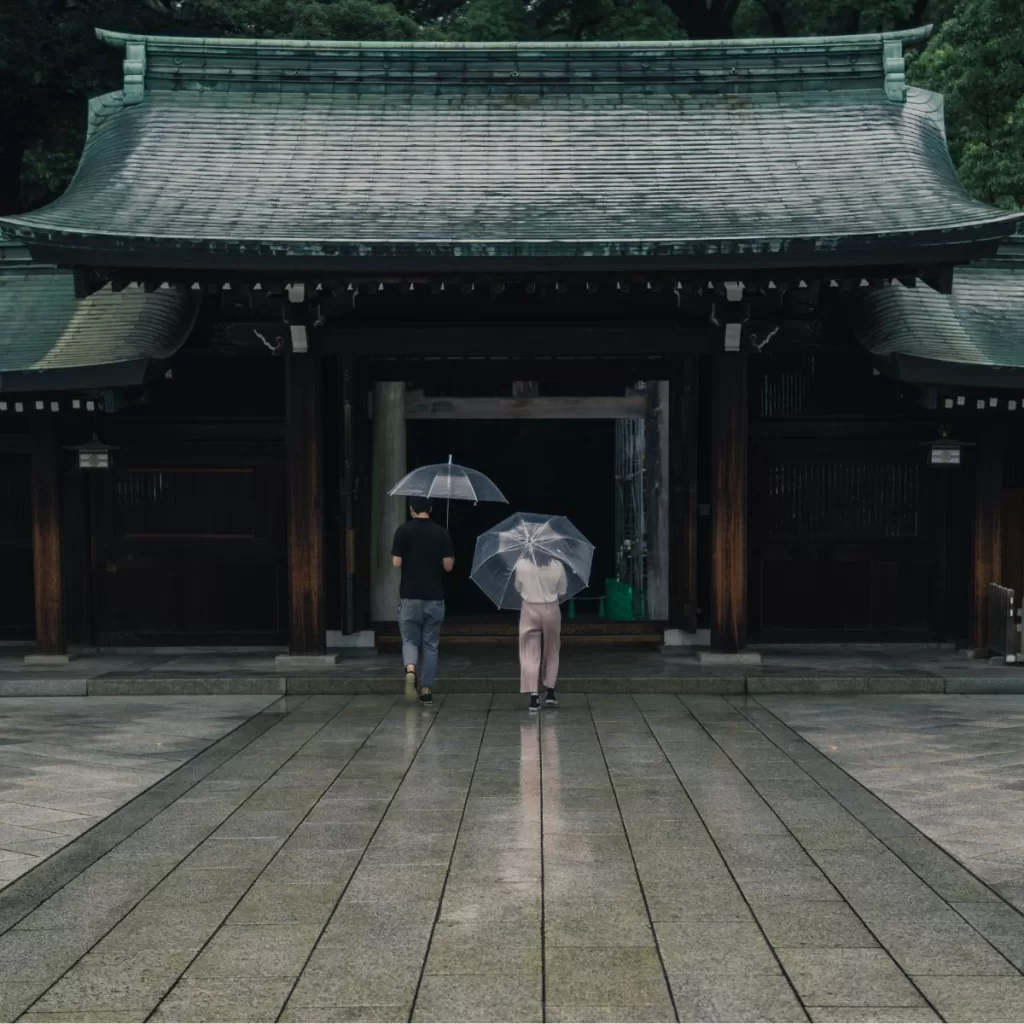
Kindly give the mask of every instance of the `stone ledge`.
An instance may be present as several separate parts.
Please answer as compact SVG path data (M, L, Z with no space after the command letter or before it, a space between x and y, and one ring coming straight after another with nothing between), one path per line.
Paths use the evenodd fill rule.
M945 692L951 694L968 694L987 695L1010 694L1024 694L1024 673L1021 673L1017 678L950 678L945 679Z
M944 681L938 677L911 677L903 676L877 677L837 676L793 677L749 676L746 681L747 693L751 695L783 694L836 695L920 693L933 693L940 694L944 692Z
M341 630L327 630L326 635L326 645L329 650L338 649L343 650L354 649L367 650L376 648L376 640L375 633L371 630L365 630L346 635Z
M669 629L664 631L663 642L664 647L670 649L705 647L710 646L710 629L700 629L692 634L681 629Z
M763 663L761 653L754 651L746 651L731 653L701 650L697 652L697 660L700 665L711 667L746 667L759 666Z
M664 694L724 696L798 694L802 695L939 694L1024 694L1024 673L995 678L990 674L982 677L878 676L773 676L724 672L719 674L644 677L564 678L559 682L560 692L606 694ZM371 695L396 695L401 692L401 681L392 677L363 677L339 674L317 674L316 665L299 675L230 677L204 676L133 676L89 678L34 678L30 675L0 678L0 697L219 695L284 695L305 696L320 694ZM439 697L448 694L504 694L520 692L518 677L468 677L441 680L435 690Z
M24 656L23 661L26 666L35 667L58 667L68 665L72 659L71 654L64 654L48 655L33 653Z
M275 657L275 667L282 672L300 671L315 671L336 665L339 659L337 654L311 655L299 655L283 654Z
M176 695L284 695L286 691L285 679L280 677L221 678L215 677L153 678L137 677L136 678L94 679L88 682L88 695L93 696L123 696L138 695L153 696Z
M72 679L0 679L0 697L42 697L87 696L89 682L86 678Z

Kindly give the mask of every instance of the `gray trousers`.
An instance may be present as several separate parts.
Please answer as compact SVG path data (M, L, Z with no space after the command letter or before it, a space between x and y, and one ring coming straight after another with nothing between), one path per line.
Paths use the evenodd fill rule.
M440 632L445 615L445 601L424 601L412 599L401 599L399 610L399 625L402 638L404 666L416 665L420 687L432 688L437 667Z
M541 687L555 689L559 669L560 651L561 612L558 602L538 603L522 602L519 629L519 646L521 670L521 693L538 693Z

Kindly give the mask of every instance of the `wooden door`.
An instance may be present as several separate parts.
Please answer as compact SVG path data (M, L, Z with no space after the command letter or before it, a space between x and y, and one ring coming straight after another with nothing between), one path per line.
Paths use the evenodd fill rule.
M13 455L1 455L0 460L0 641L28 641L34 637L34 603L31 489L31 465L29 456Z
M93 485L95 543L94 586L98 640L105 644L278 644L286 641L286 553L284 535L282 460L274 457L208 456L149 458L129 454L116 459L115 468Z

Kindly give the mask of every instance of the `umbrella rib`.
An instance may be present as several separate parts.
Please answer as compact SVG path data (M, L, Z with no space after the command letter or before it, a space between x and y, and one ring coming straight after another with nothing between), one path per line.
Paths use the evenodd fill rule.
M504 605L505 600L509 587L510 583L515 579L515 565L510 573L501 594L500 600L496 605L500 610ZM516 565L518 565L518 561L517 559Z

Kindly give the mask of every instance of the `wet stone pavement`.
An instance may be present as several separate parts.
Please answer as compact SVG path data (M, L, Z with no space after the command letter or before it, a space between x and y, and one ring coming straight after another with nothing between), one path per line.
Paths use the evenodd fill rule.
M528 717L517 695L466 694L441 698L430 711L384 696L285 698L267 707L0 893L0 1019L34 1021L664 1021L1024 1021L1024 916L762 705L743 698L566 694L559 709Z

